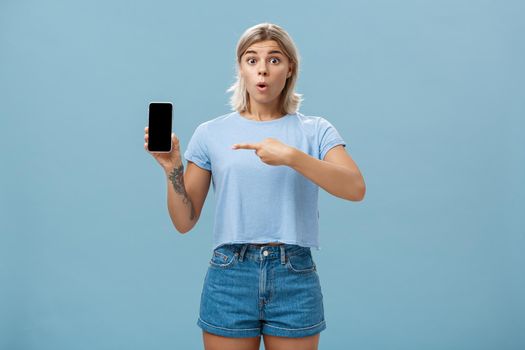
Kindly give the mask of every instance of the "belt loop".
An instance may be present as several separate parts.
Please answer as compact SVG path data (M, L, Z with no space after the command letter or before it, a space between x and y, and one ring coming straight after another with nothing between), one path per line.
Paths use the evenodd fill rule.
M248 244L244 244L242 247L241 251L240 252L239 261L242 262L246 251L248 246Z
M284 244L282 245L280 245L281 255L281 264L284 265L285 263L285 248Z

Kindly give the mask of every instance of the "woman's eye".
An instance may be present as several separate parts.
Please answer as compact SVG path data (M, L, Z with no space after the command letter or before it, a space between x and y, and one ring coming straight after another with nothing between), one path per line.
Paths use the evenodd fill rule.
M273 63L279 63L281 59L274 57L269 60ZM255 63L255 58L248 58L247 61L248 64L252 64Z

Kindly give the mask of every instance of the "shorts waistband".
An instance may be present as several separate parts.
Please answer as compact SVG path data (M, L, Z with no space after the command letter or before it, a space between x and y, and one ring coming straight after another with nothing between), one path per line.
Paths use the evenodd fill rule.
M250 245L261 246L278 246L286 244L284 243L250 243Z
M310 253L310 248L293 244L280 243L276 245L248 243L236 243L232 244L227 244L220 247L217 249L225 248L233 251L237 253L240 261L242 262L244 258L259 259L271 259L280 258L282 264L286 263L286 257L297 254L306 252Z

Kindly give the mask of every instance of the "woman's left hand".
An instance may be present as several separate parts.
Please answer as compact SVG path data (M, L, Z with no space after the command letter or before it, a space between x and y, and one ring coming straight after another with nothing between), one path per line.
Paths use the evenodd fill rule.
M265 163L271 165L277 166L278 165L289 165L293 157L294 152L295 148L287 145L274 138L265 138L262 142L254 143L238 143L233 145L232 148L236 150L241 149L251 149L255 150L255 154Z

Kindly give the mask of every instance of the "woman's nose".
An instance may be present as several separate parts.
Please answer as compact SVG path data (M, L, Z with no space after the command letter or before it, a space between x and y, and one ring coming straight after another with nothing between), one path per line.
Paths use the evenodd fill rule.
M260 66L259 69L259 75L265 75L267 74L267 70L265 65L264 64Z

